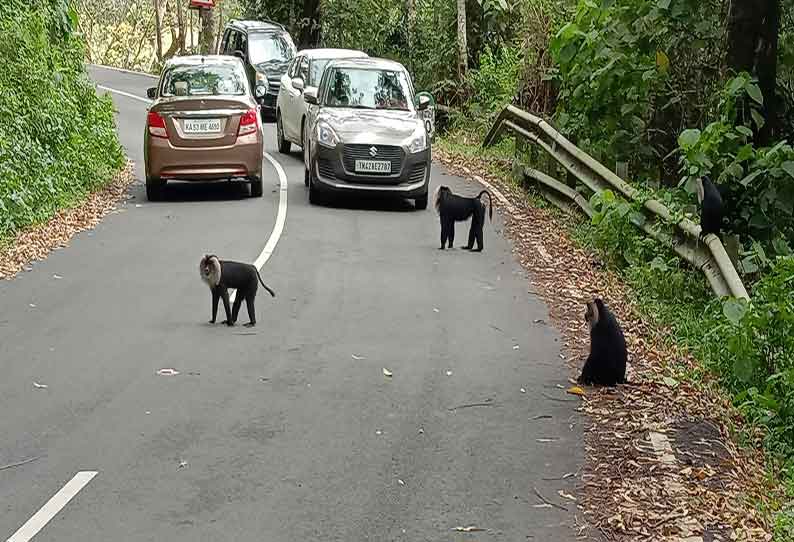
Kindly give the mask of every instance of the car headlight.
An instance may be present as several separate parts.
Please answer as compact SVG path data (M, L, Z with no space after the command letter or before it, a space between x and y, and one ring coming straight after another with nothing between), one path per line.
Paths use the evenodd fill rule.
M410 153L418 153L423 151L427 149L427 136L426 132L423 127L422 131L417 131L409 142L408 146Z
M327 123L320 121L317 125L317 140L319 144L328 147L335 147L339 142L339 138L333 130Z
M261 72L256 72L255 77L257 85L258 84L264 85L266 88L268 85L268 78L266 74Z

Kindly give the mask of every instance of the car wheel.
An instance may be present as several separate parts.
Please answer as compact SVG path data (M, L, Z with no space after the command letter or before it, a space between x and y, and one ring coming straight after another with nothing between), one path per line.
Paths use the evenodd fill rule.
M423 210L427 209L428 203L428 195L427 193L422 196L418 198L415 199L415 206L416 210Z
M250 189L251 197L257 198L262 197L263 193L263 182L261 176L257 176L250 179Z
M278 149L280 153L284 154L288 154L291 149L291 142L285 139L284 135L282 119L280 111L278 112L276 121Z
M309 143L305 133L305 122L302 126L303 157L304 167L304 180L305 186L309 187L311 179L310 170L308 166L310 156L309 149Z
M152 201L160 201L164 199L164 194L165 190L166 182L156 178L146 178L146 190L147 200Z

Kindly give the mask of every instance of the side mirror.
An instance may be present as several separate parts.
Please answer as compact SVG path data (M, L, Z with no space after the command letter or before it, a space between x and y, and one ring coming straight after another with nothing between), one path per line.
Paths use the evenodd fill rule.
M303 91L305 87L305 85L303 79L298 77L296 77L292 79L292 85L295 89L299 91Z
M430 105L431 101L429 97L424 95L420 95L418 99L417 109L421 111L426 110Z
M157 87L150 87L149 89L148 87L146 92L148 98L153 100L156 99L157 95Z
M263 85L262 84L258 84L255 88L255 94L256 98L260 98L258 99L264 98L267 92L267 88Z
M245 61L245 54L240 50L235 50L233 54L233 56L234 56L242 60L243 61Z
M317 90L313 88L305 90L303 94L304 100L307 104L317 105L318 103L317 94Z

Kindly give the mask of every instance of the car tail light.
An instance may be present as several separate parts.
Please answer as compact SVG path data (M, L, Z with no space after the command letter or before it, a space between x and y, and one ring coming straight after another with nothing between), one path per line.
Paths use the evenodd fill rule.
M168 138L167 130L164 118L158 113L154 111L149 111L147 119L148 132L153 136L163 138Z
M241 118L237 136L242 136L256 132L259 127L257 109L249 109Z

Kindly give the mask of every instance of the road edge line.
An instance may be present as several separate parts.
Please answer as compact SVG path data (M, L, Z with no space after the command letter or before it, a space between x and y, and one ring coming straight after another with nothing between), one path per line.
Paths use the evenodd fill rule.
M98 474L98 471L80 471L70 480L56 493L28 520L12 535L7 540L7 542L28 542L37 534Z

